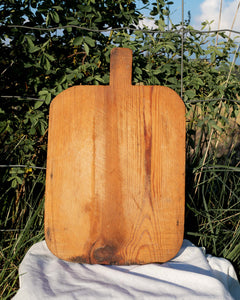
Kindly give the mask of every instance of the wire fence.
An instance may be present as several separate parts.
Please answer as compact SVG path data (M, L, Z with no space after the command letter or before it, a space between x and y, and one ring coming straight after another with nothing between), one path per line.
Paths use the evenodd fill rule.
M183 84L184 62L184 43L185 35L190 33L202 35L225 33L229 34L228 38L230 38L231 33L233 33L240 36L240 31L228 28L224 29L219 29L207 30L198 30L190 28L185 28L184 13L184 0L182 0L181 7L181 24L179 25L179 29L162 30L145 28L141 28L133 25L129 26L113 28L109 27L110 28L101 29L91 28L75 25L67 25L52 27L43 27L20 25L8 25L5 27L12 28L20 28L24 30L41 31L47 31L49 32L71 28L75 28L84 31L99 33L128 30L132 32L139 32L157 34L179 34L181 38L181 53L180 57L181 61L181 98L183 98L183 91L184 87ZM221 98L205 99L196 99L186 100L184 104L193 104L205 102L223 102L223 101L236 103L240 105L240 101L235 99L230 99L222 97ZM5 99L16 99L22 101L40 101L45 102L45 100L38 98L34 97L26 97L18 95L10 96L12 95L0 95L0 98ZM46 170L46 167L35 166L21 165L5 164L1 164L0 168L29 168L42 170ZM232 65L235 63L236 55L239 49L239 45L234 56ZM219 14L219 25L221 17ZM236 18L234 18L233 25L234 23ZM217 44L217 38L216 41Z

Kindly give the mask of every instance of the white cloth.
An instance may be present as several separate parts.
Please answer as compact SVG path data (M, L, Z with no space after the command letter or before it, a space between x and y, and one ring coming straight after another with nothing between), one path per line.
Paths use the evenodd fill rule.
M20 281L20 288L13 300L58 299L139 299L188 299L192 300L199 299L240 299L240 286L233 267L230 262L222 258L213 257L209 255L205 255L202 249L191 244L188 240L184 240L183 244L177 256L169 262L162 264L156 264L121 266L92 265L67 262L59 259L50 252L47 247L45 241L33 245L27 253L19 267Z

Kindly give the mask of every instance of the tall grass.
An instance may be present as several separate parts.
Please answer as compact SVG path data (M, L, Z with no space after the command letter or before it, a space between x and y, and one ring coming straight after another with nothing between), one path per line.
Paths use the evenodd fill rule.
M226 119L222 125L218 122L221 127L217 130L208 127L206 122L203 122L201 127L198 127L199 122L199 109L195 108L189 120L187 146L186 207L186 237L193 241L198 245L206 247L207 251L214 255L224 257L230 260L234 265L239 277L240 274L240 159L240 134L239 121L234 118L224 109L220 109L221 117ZM200 120L204 118L204 107L200 106L201 115ZM217 113L215 117L219 116Z
M44 200L44 185L42 181L43 177L43 171L41 171L33 182L24 182L16 191L16 195L9 193L9 188L7 189L7 193L3 193L1 196L1 231L0 253L1 257L0 284L0 299L10 299L15 293L19 286L18 270L19 264L23 258L24 255L31 245L43 239L44 237L43 228L44 224L43 220ZM24 186L25 192L21 194L20 198L18 198L18 192ZM6 186L6 181L2 183ZM5 174L9 171L5 170ZM15 203L17 199L19 203Z

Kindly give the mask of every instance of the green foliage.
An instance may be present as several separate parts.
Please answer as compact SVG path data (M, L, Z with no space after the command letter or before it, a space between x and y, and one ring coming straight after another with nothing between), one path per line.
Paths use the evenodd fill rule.
M45 0L41 1L11 0L0 3L1 28L0 77L1 98L0 117L0 165L17 165L13 168L0 168L1 191L0 196L1 257L3 267L1 275L1 283L2 297L10 297L17 288L17 268L24 254L31 244L43 238L43 212L45 173L34 166L46 167L47 134L49 105L54 97L62 91L74 85L105 85L109 83L109 55L113 47L127 47L133 49L133 84L158 85L168 86L181 94L181 33L174 29L180 29L180 25L172 25L172 30L168 33L165 21L169 14L170 1L159 0L153 3L151 14L159 31L154 33L136 29L142 15L136 8L136 1L128 0L67 0ZM183 78L183 99L186 105L187 127L186 226L186 237L197 244L207 247L208 252L231 259L239 273L240 265L239 241L240 237L239 220L240 209L239 152L238 126L236 120L239 107L237 103L239 92L239 68L231 61L237 47L234 42L223 34L215 46L216 34L200 34L193 31L187 20L185 26L190 31L184 35ZM149 4L149 0L142 0L144 5ZM113 29L119 27L130 27L119 30ZM34 27L52 30L38 30ZM211 25L205 21L204 27Z

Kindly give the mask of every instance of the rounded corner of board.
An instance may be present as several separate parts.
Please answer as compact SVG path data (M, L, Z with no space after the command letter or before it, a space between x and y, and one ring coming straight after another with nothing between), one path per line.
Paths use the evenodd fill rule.
M68 94L74 92L72 91L78 87L79 86L73 86L71 87L70 87L66 89L61 92L56 96L53 99L50 104L50 107L54 105L55 105L55 102L56 104L58 100L64 97Z
M182 247L184 238L182 237L183 238L179 239L179 242L176 248L176 252L175 257L177 255L181 248Z
M166 254L165 258L160 262L163 263L167 262L175 258L179 252L183 244L183 238L179 240L175 247L173 251L167 255Z
M162 87L169 93L174 97L171 99L175 99L174 102L175 100L178 106L179 104L179 108L180 106L182 110L183 109L185 113L186 108L185 104L183 100L178 93L171 88L167 87Z
M179 252L183 244L183 240L184 240L183 234L182 233L182 238L178 240L178 243L177 243L174 256L171 258L174 258Z
M164 89L167 90L175 96L177 97L175 98L179 98L177 99L181 100L181 101L184 105L184 102L180 95L174 90L173 89L169 87L163 86Z

